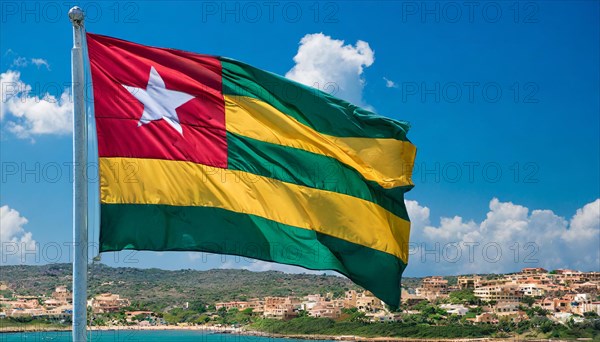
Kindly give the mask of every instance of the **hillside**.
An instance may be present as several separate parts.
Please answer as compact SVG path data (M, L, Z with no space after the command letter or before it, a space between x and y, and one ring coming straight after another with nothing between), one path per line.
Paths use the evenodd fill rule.
M187 270L172 271L157 269L115 268L100 264L94 264L89 270L89 296L106 292L115 293L132 300L132 304L138 303L143 307L160 309L173 305L180 305L185 302L211 304L218 301L239 300L255 297L296 295L301 296L313 293L323 293L332 292L336 295L342 295L345 290L359 288L346 278L328 275L296 274L288 274L276 271L258 272L229 269L217 269L205 271ZM65 285L69 287L72 280L70 264L52 264L39 266L0 266L0 279L19 295L50 295L56 286ZM404 283L411 284L416 282L415 278L407 278Z

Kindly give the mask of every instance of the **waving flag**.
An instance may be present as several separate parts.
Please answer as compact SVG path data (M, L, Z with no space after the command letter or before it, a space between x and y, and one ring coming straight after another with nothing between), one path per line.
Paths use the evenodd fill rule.
M401 275L407 263L410 224L403 199L403 193L412 188L411 176L416 150L406 137L408 127L406 123L379 116L322 92L234 60L170 49L150 47L100 35L88 34L87 39L93 85L101 183L101 209L100 248L102 252L127 249L161 251L198 251L236 255L319 270L337 270L391 305L399 304Z

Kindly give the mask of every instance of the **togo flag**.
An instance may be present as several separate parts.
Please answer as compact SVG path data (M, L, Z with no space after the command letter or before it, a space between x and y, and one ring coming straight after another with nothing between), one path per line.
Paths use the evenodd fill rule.
M101 210L100 251L139 250L164 251L198 251L242 256L317 270L336 270L392 306L399 305L401 275L407 264L410 223L404 202L404 193L413 187L411 176L416 150L407 138L408 124L377 115L320 91L231 59L163 48L150 47L96 34L86 34L92 79L99 155Z

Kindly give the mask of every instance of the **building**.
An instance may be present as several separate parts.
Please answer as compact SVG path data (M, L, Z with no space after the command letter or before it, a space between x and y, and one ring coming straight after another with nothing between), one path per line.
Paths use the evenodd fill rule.
M498 313L503 313L519 311L518 310L520 304L517 302L501 302L503 303L496 304L493 308L493 312Z
M58 286L52 294L52 298L57 300L71 303L72 301L72 295L70 291L69 292L66 286Z
M301 307L301 303L299 299L294 297L265 297L264 304L264 308L263 315L265 318L282 319L290 319L297 316L297 312Z
M215 308L218 310L222 308L229 310L235 308L239 310L243 310L250 307L250 303L246 301L232 301L230 302L220 302L215 304Z
M390 313L385 311L379 311L375 313L370 313L366 315L370 322L389 322L400 321L401 319L401 315L395 314Z
M356 307L359 311L366 312L375 312L383 309L384 305L382 301L374 296L369 292L364 292L359 295L356 301Z
M118 294L105 293L94 297L91 301L91 306L94 313L100 313L117 312L122 308L126 307L130 305L129 299L121 298Z
M520 284L518 285L519 289L525 296L538 297L544 296L546 293L546 288L545 286L533 283L528 283L526 284Z
M508 311L506 312L502 312L496 313L496 318L497 316L498 321L509 321L514 323L518 323L526 320L529 319L527 315L524 311Z
M448 281L444 279L440 276L434 276L432 277L424 278L420 287L416 289L416 295L420 297L425 297L431 300L441 297L447 296L448 292Z
M523 295L518 285L514 284L506 284L504 285L497 285L483 286L478 288L474 290L474 295L484 301L509 302L517 302L522 299Z
M341 307L334 304L334 302L321 302L309 310L308 311L308 315L312 317L338 319L341 315Z
M345 292L344 303L344 307L347 308L352 308L356 307L357 299L357 295L358 297L357 291L353 290L350 290Z
M67 302L63 300L59 300L52 298L45 300L43 306L47 309L52 309L63 306L68 304Z
M459 276L457 282L458 286L460 290L469 289L473 289L479 286L480 280L481 282L481 277L479 276L473 275L475 276Z
M575 284L571 286L575 292L580 293L599 293L598 288L599 290L600 285L595 282L588 281L583 283L577 284Z
M537 267L535 268L523 268L521 271L522 274L530 275L537 274L548 273L548 271L546 269Z
M534 306L538 306L542 308L551 312L571 312L571 305L574 301L574 297L568 295L560 298L544 298L539 302L534 304Z
M443 309L449 314L453 314L461 316L464 316L470 310L461 304L443 304L439 307Z
M327 299L320 295L317 294L313 295L308 295L304 297L304 301L301 304L301 309L307 311L308 311L318 306L322 303L326 301L326 300Z
M498 322L496 315L492 313L488 312L484 312L484 313L477 315L474 321L478 323L484 323L493 324Z

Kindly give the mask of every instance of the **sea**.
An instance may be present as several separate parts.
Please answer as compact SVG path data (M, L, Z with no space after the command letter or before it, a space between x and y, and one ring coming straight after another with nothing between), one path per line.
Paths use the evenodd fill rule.
M284 342L306 342L306 340L255 336L232 334L214 333L209 331L179 330L113 330L111 331L92 331L88 336L88 342L147 342L162 341L185 342L199 341L200 342ZM30 332L8 333L0 333L0 342L68 342L72 341L72 336L70 331L63 332ZM319 340L311 340L311 342L316 342Z

